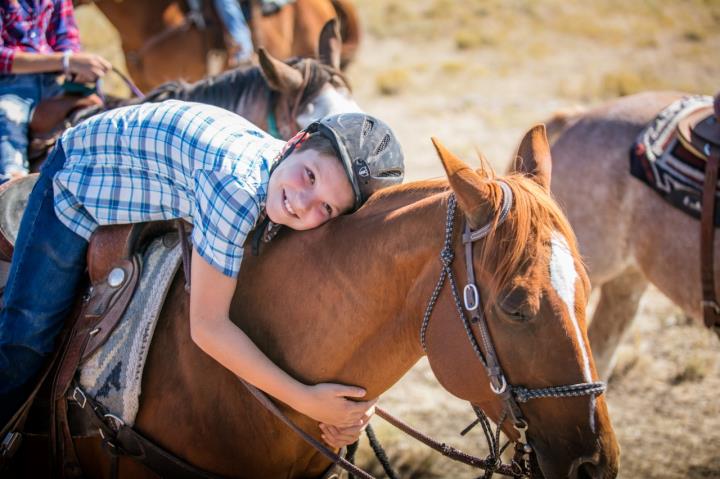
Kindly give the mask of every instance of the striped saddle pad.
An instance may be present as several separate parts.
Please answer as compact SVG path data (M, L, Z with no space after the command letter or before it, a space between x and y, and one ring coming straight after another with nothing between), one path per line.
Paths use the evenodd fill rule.
M684 145L678 135L678 124L685 118L701 109L712 107L713 99L708 96L687 96L665 108L638 137L630 152L630 173L647 184L670 204L695 218L700 219L702 208L701 202L705 172L705 160L695 155ZM716 208L714 222L716 226L720 226L720 208ZM716 198L720 197L720 193L716 187Z

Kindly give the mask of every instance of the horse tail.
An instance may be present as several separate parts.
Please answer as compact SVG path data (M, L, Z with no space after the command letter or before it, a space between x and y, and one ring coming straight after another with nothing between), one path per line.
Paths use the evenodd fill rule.
M557 139L564 131L575 123L586 110L587 109L578 105L556 111L549 120L545 122L548 140L551 146Z
M348 64L354 59L360 40L360 23L358 14L355 5L349 0L330 0L333 6L340 22L340 31L342 40L341 63L341 69L345 69Z

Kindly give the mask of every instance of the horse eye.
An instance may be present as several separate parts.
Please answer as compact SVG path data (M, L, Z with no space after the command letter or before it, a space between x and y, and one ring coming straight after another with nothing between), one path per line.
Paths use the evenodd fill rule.
M528 302L528 292L520 288L514 288L499 301L498 305L501 310L509 319L517 321L529 321L534 315L530 310Z

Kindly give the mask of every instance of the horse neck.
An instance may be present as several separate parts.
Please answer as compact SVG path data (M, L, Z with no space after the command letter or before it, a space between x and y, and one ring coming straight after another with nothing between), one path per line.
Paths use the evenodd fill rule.
M127 0L122 2L110 1L99 1L93 2L116 28L120 37L125 50L139 50L148 39L168 27L164 14L172 2L168 0L156 0L149 2L145 0ZM173 15L179 17L171 19L176 21L183 16ZM179 8L177 14L181 14Z
M181 92L181 99L214 105L236 113L262 128L266 124L268 112L270 105L270 90L257 67L231 70L218 76L199 81L191 85Z
M372 397L384 391L400 378L423 354L419 339L423 308L431 293L439 267L436 258L442 246L444 217L447 195L435 194L428 199L426 193L406 189L368 206L351 217L340 218L321 228L300 234L291 233L279 238L257 259L247 258L240 276L232 316L280 366L307 382L337 381L363 385ZM276 301L257 301L264 297L276 297Z

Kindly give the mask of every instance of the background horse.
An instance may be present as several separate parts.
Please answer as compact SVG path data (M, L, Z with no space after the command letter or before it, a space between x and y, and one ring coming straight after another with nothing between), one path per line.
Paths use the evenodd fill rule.
M50 120L44 117L45 123L56 124L31 142L31 160L33 172L37 170L55 140L69 124L73 125L100 112L113 108L144 102L157 102L169 99L176 99L211 104L237 113L277 138L288 139L315 120L331 114L362 111L353 99L348 80L340 71L340 40L336 20L332 19L326 24L320 34L318 42L319 60L312 58L299 58L284 62L279 61L263 50L259 50L259 66L237 68L219 75L190 84L181 81L169 82L150 92L146 97L127 100L108 98L104 105L87 108L74 112L68 120L61 115ZM36 115L43 115L44 110L40 107L36 111Z
M551 121L556 139L552 147L553 166L552 189L558 201L563 207L577 235L581 252L587 264L592 284L600 289L600 299L589 328L589 335L599 372L602 377L609 377L614 365L616 348L635 316L642 295L650 282L692 317L701 319L700 301L702 297L699 266L700 222L669 204L650 188L629 174L629 151L640 132L650 123L661 110L684 95L676 92L648 92L622 98L582 113L556 117ZM716 256L715 275L720 274L720 262ZM715 251L719 243L716 237Z
M185 2L177 0L126 0L121 2L88 0L80 3L95 3L115 27L120 35L128 71L139 88L145 92L165 82L181 78L190 81L196 81L213 72L208 70L208 54L211 49L224 49L223 31L209 1L204 2L205 18L211 19L203 30L189 20ZM353 57L359 41L359 28L357 14L353 5L347 0L298 0L283 7L275 14L262 16L258 2L252 2L253 15L250 23L255 48L264 47L274 56L282 60L295 56L304 57L315 57L318 53L316 40L323 26L331 19L337 17L342 21L343 47L341 62L344 67ZM226 61L221 71L228 67Z
M476 245L477 254L470 260L477 274L491 336L509 384L535 388L594 381L596 375L584 328L584 312L589 287L570 226L548 194L549 150L542 127L536 127L523 141L518 154L537 167L534 179L516 175L502 179L515 199L507 217L501 216L507 194L488 168L475 171L437 144L449 181L435 180L401 185L374 196L361 210L308 232L283 231L255 258L247 250L230 316L279 366L306 383L333 381L363 386L373 398L385 391L425 354L420 338L423 328L427 354L436 377L448 391L486 411L510 438L519 438L510 421L499 421L503 410L502 399L490 390L488 375L472 349L449 289L441 291L430 322L423 327L423 312L440 272L439 254L445 242L456 257L455 276L465 281L461 234L443 238L450 192L456 196L460 213L453 219L456 232L463 218L474 229L489 224L489 234ZM144 435L195 466L223 475L246 477L317 477L330 463L261 407L233 375L199 350L190 339L187 297L180 274L172 286L155 333L143 379L141 404L135 427ZM533 400L520 407L529 425L527 434L545 477L616 477L618 465L618 449L603 395ZM80 460L89 476L100 476L106 471L99 438L79 443ZM148 471L120 456L120 477L144 477ZM292 419L317 438L320 432L315 422L285 407ZM475 324L468 334L478 336Z

